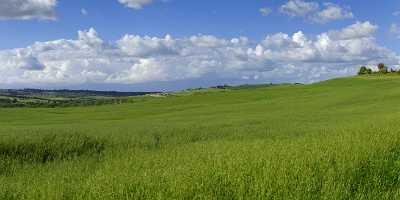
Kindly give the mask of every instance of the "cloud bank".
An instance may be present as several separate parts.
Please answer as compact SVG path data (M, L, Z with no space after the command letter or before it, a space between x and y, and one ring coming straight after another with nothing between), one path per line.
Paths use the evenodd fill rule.
M169 35L161 38L155 37L132 35L126 35L114 42L104 42L94 29L78 32L78 39L74 40L63 39L45 42L37 42L25 48L5 50L0 51L0 84L4 86L23 87L51 87L56 85L62 87L69 87L87 84L144 84L158 82L165 82L199 80L215 83L215 80L226 80L237 83L268 82L312 82L335 77L355 74L359 65L375 64L379 62L384 62L390 65L399 65L399 57L393 52L377 44L373 35L378 27L368 22L359 22L339 30L335 30L319 34L315 36L307 36L301 31L293 34L279 33L268 35L262 41L252 41L245 37L228 39L220 38L210 35L198 35L182 38L175 38Z

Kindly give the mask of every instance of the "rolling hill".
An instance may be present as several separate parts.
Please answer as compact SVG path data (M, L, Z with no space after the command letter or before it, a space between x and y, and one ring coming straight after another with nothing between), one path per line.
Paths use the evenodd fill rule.
M181 92L162 98L149 96L141 97L140 101L132 104L108 105L92 107L44 108L0 108L0 199L226 199L400 199L400 77L379 75L336 79L309 85L287 85L198 90Z

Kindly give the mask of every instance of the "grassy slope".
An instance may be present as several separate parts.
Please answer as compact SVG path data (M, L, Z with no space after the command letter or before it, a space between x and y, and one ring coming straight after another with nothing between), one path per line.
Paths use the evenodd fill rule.
M394 77L362 77L338 79L311 85L285 85L272 87L226 91L216 90L189 93L163 98L151 98L140 103L95 107L44 109L0 109L0 199L163 199L239 199L243 198L276 199L389 199L400 198L400 87L400 78Z

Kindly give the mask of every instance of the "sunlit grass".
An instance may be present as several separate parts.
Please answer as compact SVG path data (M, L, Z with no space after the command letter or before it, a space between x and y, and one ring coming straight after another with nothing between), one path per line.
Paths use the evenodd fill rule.
M366 76L333 80L312 85L285 85L269 87L202 91L193 91L161 98L148 98L139 103L93 107L39 109L0 109L0 199L244 199L400 199L400 125L398 121L400 114L400 77L370 77Z

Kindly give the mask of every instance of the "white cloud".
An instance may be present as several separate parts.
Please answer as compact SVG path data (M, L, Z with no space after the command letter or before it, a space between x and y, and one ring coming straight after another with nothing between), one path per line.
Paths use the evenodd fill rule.
M390 29L390 33L396 37L396 38L400 39L400 26L397 24L393 23L392 25L391 23Z
M122 4L123 4L128 7L131 8L138 10L143 8L145 6L153 2L153 0L117 0Z
M26 48L6 50L0 51L0 84L16 87L42 87L58 85L64 87L88 84L144 84L165 81L164 83L179 81L202 80L203 83L218 80L226 80L237 83L262 82L312 82L334 77L355 74L359 66L384 62L390 65L399 65L399 57L393 52L377 44L373 35L378 27L368 22L359 22L341 30L331 31L314 36L308 36L300 31L294 34L280 33L268 35L261 41L252 41L245 37L228 39L220 38L210 35L199 35L181 38L174 38L169 35L161 38L157 37L126 35L117 41L109 43L102 40L94 29L79 31L77 40L58 40L46 42L37 42Z
M326 23L332 21L338 20L349 19L353 18L353 13L347 8L343 8L335 4L329 3L325 3L325 8L322 10L316 13L312 18L313 21L319 23Z
M289 0L287 3L281 6L281 12L282 12L290 16L297 17L303 17L318 10L320 8L319 7L318 3L312 2L308 2L301 0Z
M88 11L86 9L82 8L81 10L81 14L85 16L88 15Z
M260 8L259 11L260 12L262 16L268 16L270 13L271 15L272 9L265 7L262 8Z
M309 21L316 23L322 23L322 24L337 20L350 19L354 17L352 12L351 12L350 8L346 7L341 7L338 5L331 3L323 3L322 6L316 2L309 2L301 0L289 0L286 4L282 5L280 9L281 12L292 17L301 17Z
M55 20L55 12L54 10L57 4L57 0L2 0L0 4L0 20L28 20L32 19L49 20Z
M400 11L396 11L391 14L394 16L400 16Z
M81 41L81 46L82 48L99 50L103 44L103 40L99 38L96 31L92 28L91 28L87 31L78 31L78 36L79 40L77 41Z
M373 33L377 32L378 26L373 24L372 24L368 21L364 22L356 22L356 23L345 28L339 31L330 31L329 34L330 37L337 40L349 40L353 39L369 37L373 37Z

